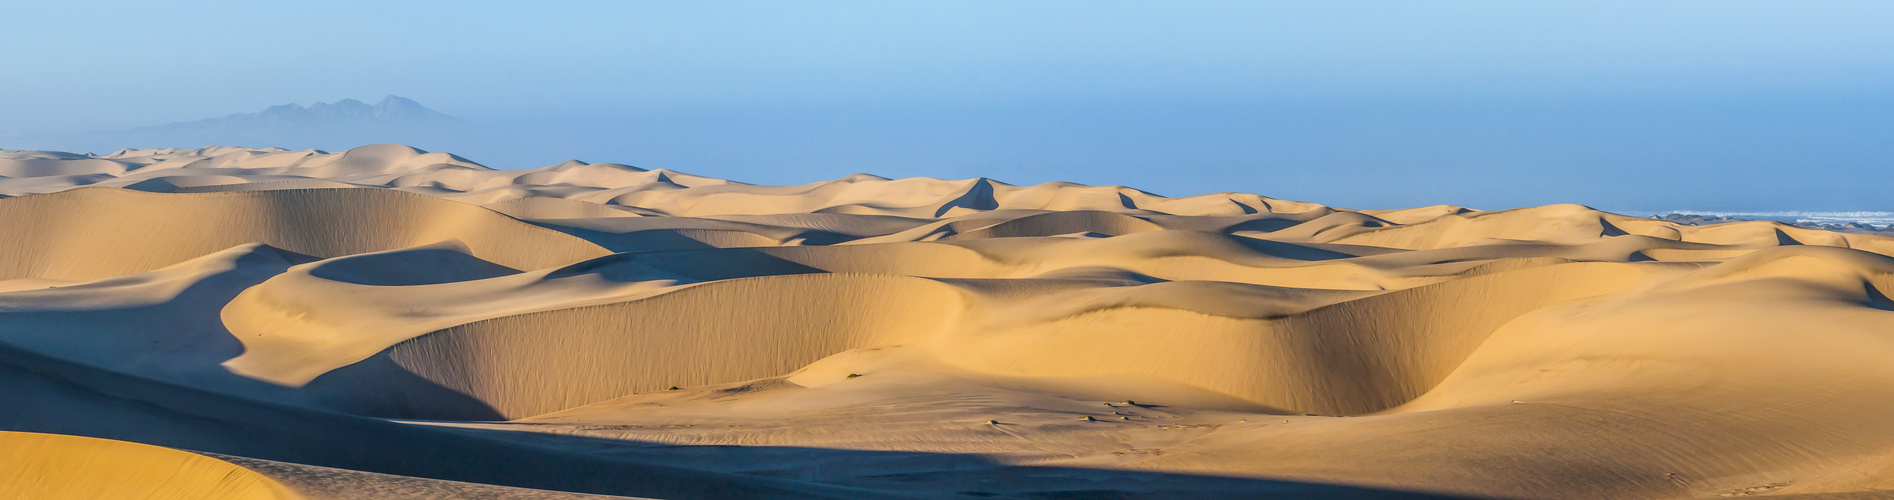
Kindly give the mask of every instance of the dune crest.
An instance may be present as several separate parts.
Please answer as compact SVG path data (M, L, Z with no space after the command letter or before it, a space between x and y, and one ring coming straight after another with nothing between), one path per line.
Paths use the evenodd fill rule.
M83 480L49 470L106 456L132 470L115 486L181 497L651 496L668 498L1450 495L1537 498L1681 498L1763 494L1879 494L1894 487L1894 369L1894 237L1868 230L1826 231L1758 220L1704 225L1631 217L1568 204L1483 212L1450 204L1395 210L1356 210L1234 192L1171 198L1126 187L854 175L796 186L761 186L665 170L575 161L529 170L496 170L456 155L385 144L334 152L216 147L88 154L0 150L0 385L16 402L0 406L0 431L1 453L49 488Z
M276 482L244 468L213 458L181 451L134 443L71 436L0 431L0 490L0 494L10 498L125 498L195 500L290 500L302 498Z

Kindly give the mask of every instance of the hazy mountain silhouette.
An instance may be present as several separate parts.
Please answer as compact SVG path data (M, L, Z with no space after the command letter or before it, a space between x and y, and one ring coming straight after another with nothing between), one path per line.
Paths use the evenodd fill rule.
M69 137L56 137L33 141L37 147L75 151L109 152L123 148L193 148L213 145L224 146L306 148L339 150L372 143L432 143L466 129L466 122L428 108L411 99L391 95L372 105L353 99L345 99L331 103L318 102L307 107L297 104L273 106L256 113L244 113L209 119L127 129L87 133Z
M270 107L258 113L240 114L219 118L132 129L124 132L198 133L280 131L324 131L328 129L351 130L361 128L418 126L452 123L455 119L430 109L412 100L390 95L374 106L352 99L346 99L331 103L316 103L306 108L297 104L288 104Z

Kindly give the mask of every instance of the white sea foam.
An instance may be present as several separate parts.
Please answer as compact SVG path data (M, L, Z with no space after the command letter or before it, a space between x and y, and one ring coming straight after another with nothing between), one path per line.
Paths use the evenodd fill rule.
M1667 214L1694 215L1716 217L1727 217L1739 219L1768 220L1786 222L1807 222L1821 224L1836 224L1859 223L1880 226L1894 223L1894 212L1882 211L1758 211L1751 212L1729 211L1673 210L1653 212L1631 211L1618 212L1623 214L1644 217Z

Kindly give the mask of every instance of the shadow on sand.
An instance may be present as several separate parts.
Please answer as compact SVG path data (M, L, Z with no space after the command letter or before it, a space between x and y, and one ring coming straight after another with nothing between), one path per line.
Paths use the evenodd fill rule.
M8 397L0 409L0 430L68 434L121 440L228 455L393 475L560 491L660 498L1207 498L1442 498L1424 493L1305 482L1063 467L1011 466L977 455L774 447L679 446L500 430L455 429L401 423L242 398L95 368L0 345L0 393Z

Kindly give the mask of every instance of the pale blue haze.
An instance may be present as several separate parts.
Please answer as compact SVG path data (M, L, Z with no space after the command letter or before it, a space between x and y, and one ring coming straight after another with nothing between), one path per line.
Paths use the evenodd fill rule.
M1552 203L1581 203L1614 210L1894 211L1894 2L568 2L544 1L490 7L458 2L199 2L183 6L144 2L10 2L0 37L0 148L7 137L134 127L260 110L271 105L399 95L488 127L487 131L417 143L502 168L541 166L572 158L666 168L757 183L803 183L864 171L885 176L990 177L1020 185L1055 180L1134 186L1169 196L1237 190L1363 209L1451 203L1489 209Z

